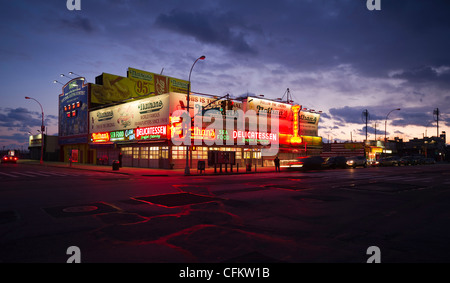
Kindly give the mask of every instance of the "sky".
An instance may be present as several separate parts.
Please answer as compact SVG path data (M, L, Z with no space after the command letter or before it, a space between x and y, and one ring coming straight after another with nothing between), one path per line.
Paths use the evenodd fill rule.
M326 141L364 141L366 132L363 111L369 111L368 139L384 138L386 121L386 135L390 138L398 137L406 140L437 134L435 109L440 108L439 131L448 131L450 121L450 0L380 0L382 10L368 10L366 0L81 0L81 10L68 10L66 0L0 0L0 75L2 87L0 91L0 149L27 149L29 133L36 134L41 124L41 111L37 102L23 98L29 96L40 102L44 110L47 134L57 135L58 111L58 99L62 86L53 80L66 84L70 72L83 76L91 83L102 72L125 76L128 67L135 68L187 80L192 63L202 54L207 58L196 64L191 77L192 92L238 97L247 94L274 99L284 96L288 88L295 102L306 108L322 112L319 124L319 134ZM398 107L402 110L390 112Z

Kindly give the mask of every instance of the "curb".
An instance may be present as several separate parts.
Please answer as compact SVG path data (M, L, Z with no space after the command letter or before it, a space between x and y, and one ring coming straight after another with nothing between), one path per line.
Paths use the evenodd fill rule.
M92 168L77 167L77 165L71 166L67 164L62 164L64 163L59 164L45 163L41 165L40 163L31 161L32 162L18 162L23 164L43 166L63 168L81 170L91 171L108 173L126 175L137 175L145 177L149 177L156 176L154 177L171 176L196 177L201 176L217 176L240 175L251 174L272 173L276 173L276 170L252 171L231 172L213 173L215 172L207 173L196 173L188 175L184 175L183 173L177 174L167 174L158 172L154 172L134 174L129 172L120 172L120 169L115 171L111 169L109 170L105 168L104 170L102 169L95 168L95 165L92 165ZM143 169L147 169L151 170L151 168L141 168Z

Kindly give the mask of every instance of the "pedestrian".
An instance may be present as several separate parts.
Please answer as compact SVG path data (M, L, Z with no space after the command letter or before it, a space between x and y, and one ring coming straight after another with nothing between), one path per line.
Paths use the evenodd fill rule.
M280 160L277 155L276 158L274 160L275 168L276 172L280 172Z

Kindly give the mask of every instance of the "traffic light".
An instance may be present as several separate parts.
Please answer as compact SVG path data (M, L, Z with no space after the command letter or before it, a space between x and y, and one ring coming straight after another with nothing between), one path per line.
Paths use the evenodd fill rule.
M227 110L232 110L233 108L234 102L232 100L228 100L227 103Z
M227 110L227 102L226 100L222 100L221 102L221 106L220 111L223 112Z

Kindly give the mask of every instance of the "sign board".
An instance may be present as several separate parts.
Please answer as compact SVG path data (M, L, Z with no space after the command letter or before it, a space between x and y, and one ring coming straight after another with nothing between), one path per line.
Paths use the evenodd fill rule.
M84 78L78 78L68 82L63 88L63 92L59 97L59 120L58 127L59 137L68 137L73 136L86 135L86 140L87 142L88 128L88 85L84 85Z
M299 130L299 135L304 136L302 135L309 136L318 136L318 126L320 115L321 114L316 113L312 113L304 111L300 111L299 114L299 123L300 121Z
M232 151L208 151L208 166L211 166L223 164L228 164L235 165L236 157L235 159L236 152Z
M109 132L120 131L132 129L165 125L169 124L169 95L165 94L118 105L89 112L90 128L90 133Z

